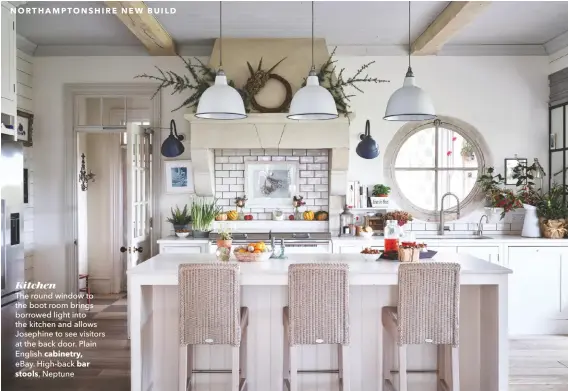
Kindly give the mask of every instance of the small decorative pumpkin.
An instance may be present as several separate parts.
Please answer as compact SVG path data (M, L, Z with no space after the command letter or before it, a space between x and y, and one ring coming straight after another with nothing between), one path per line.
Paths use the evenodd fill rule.
M234 221L237 220L238 216L238 214L236 210L232 210L228 212L227 215L228 220Z
M324 221L328 220L328 213L325 211L319 211L315 213L315 219L319 221Z
M216 220L219 221L225 221L229 218L228 217L226 213L221 213L216 216Z
M304 212L303 215L304 220L310 221L314 220L314 212L309 210L308 210Z

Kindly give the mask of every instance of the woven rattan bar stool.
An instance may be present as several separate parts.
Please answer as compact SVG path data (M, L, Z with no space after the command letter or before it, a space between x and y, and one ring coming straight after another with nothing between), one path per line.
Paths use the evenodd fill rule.
M427 262L417 263L400 264L398 274L399 291L398 298L398 307L383 307L382 312L383 334L383 390L394 390L392 374L397 372L393 368L395 348L393 342L396 341L398 356L398 391L407 391L407 372L407 357L406 344L433 344L438 345L437 371L414 371L418 372L437 372L438 389L456 391L460 390L459 373L459 306L460 284L460 265L456 263ZM446 370L449 362L452 370Z
M246 390L246 347L248 316L248 309L240 306L239 268L237 264L221 263L210 263L206 264L182 264L179 268L179 326L180 338L178 391L191 390L193 373L232 373L231 391ZM232 368L227 370L216 370L194 369L192 359L194 345L232 345Z
M348 266L344 264L324 263L316 264L309 263L289 265L289 305L283 309L284 337L284 385L291 391L298 391L298 373L338 373L340 389L344 391L350 391L349 372L349 295ZM338 353L339 369L319 370L299 370L297 366L297 349L299 345L317 345L319 344L338 344Z

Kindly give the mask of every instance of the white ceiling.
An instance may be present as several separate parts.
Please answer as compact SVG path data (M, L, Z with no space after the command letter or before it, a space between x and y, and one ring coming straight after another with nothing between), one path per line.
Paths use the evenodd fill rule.
M542 45L568 32L568 1L495 1L468 26L464 28L447 44L451 47L460 47L460 54L468 54L468 48L476 45L478 54L480 45L492 45L491 54L497 54L494 45L535 45L541 50L534 53L545 53ZM315 26L316 36L326 38L328 45L344 47L367 47L380 48L406 45L408 38L408 3L404 1L318 1L315 5ZM68 54L104 54L102 47L130 47L144 53L142 46L130 31L113 15L17 15L17 33L38 45L38 52L44 55ZM310 11L311 3L303 1L224 1L223 6L223 33L225 37L261 37L270 38L307 37L311 32ZM175 14L156 16L179 47L188 46L202 48L204 53L209 53L212 43L219 34L219 3L215 1L148 1L148 7L176 8ZM414 1L412 5L412 40L420 35L446 6L448 1ZM28 2L21 7L104 7L104 2Z

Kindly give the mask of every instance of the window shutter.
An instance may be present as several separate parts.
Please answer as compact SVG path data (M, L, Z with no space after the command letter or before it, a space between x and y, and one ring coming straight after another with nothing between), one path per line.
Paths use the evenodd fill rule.
M550 106L554 106L568 102L568 68L565 68L550 75L549 74L550 97Z

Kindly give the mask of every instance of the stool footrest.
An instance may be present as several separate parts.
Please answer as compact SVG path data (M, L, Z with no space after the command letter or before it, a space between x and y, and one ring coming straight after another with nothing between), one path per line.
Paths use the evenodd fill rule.
M438 373L438 370L406 370L406 373ZM391 370L390 373L399 373L399 371L397 370Z
M297 373L335 373L339 373L339 370L337 369L322 369L320 370L298 370Z

